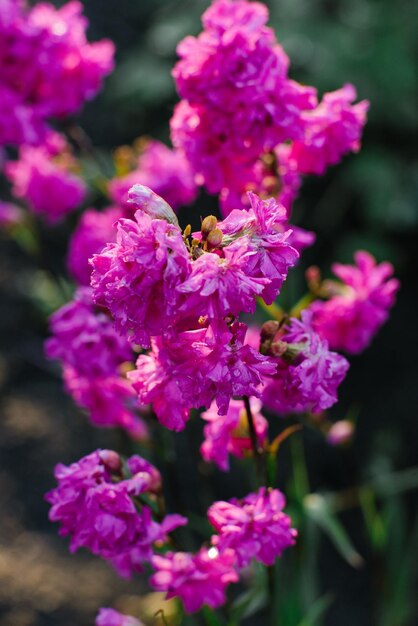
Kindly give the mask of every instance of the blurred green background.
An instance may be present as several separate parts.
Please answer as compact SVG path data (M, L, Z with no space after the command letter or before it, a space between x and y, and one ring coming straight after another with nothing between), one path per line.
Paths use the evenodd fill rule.
M320 597L331 598L324 622L325 626L417 626L418 620L415 600L418 569L409 557L417 552L417 479L411 468L418 465L418 333L416 328L418 297L418 3L411 0L276 0L268 2L273 27L291 60L291 77L317 87L320 94L350 81L357 87L359 99L369 98L371 106L361 153L347 158L321 178L307 178L294 208L294 222L317 232L317 244L305 254L304 267L314 262L327 272L332 261L350 262L354 249L367 248L380 260L391 259L403 286L391 318L368 351L355 358L333 417L341 418L351 411L359 415L353 447L343 452L327 447L322 439L307 431L303 436L310 479L309 491L336 491L372 481L384 497L343 512L342 520L366 564L358 571L346 563L332 544L332 533L310 536L317 553L300 580L305 603L315 585ZM0 626L89 626L99 604L134 609L139 585L121 583L105 565L86 555L71 556L47 520L47 508L41 497L52 484L52 467L58 461L69 462L99 446L119 445L113 434L92 429L66 396L43 356L42 343L47 331L42 312L36 305L49 288L39 278L38 269L13 242L3 241L1 251L0 292L0 382L2 389L0 432L0 483L2 547L0 554ZM87 0L83 3L90 22L90 39L109 37L117 43L117 66L99 97L85 108L79 121L107 163L113 149L144 134L168 141L168 122L177 99L170 72L175 60L175 46L182 37L200 32L200 15L209 3L202 0ZM196 453L190 454L193 431L178 437L178 476L172 483L188 490L187 504L194 507ZM61 267L68 228L42 234L51 258L43 260ZM283 588L290 599L277 626L294 626L295 600L286 584L293 576L284 568ZM304 492L299 478L289 475L290 452L283 457L283 487ZM196 206L179 217L194 221L214 202L202 194ZM215 472L212 480L228 496L234 495L234 481ZM303 288L303 267L292 279L292 296L297 297ZM262 616L247 624L264 625ZM302 626L310 626L321 622L305 621Z

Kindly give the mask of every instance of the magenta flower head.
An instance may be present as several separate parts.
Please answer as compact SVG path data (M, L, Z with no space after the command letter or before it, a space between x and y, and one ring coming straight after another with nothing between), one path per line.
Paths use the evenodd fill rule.
M94 290L94 298L97 304L110 310L118 329L137 343L145 347L150 346L150 335L158 335L172 325L182 300L182 295L176 289L190 273L190 257L179 228L163 219L152 219L147 212L170 207L149 190L143 199L143 209L136 211L134 220L122 219L118 221L116 242L107 245L101 253L93 256L92 262L93 268L91 283Z
M142 563L151 559L153 550L153 544L158 541L164 541L167 533L187 521L179 516L166 516L161 523L153 521L150 507L133 502L135 498L143 493L151 494L160 486L160 480L155 481L157 469L140 457L131 457L124 466L118 455L112 451L98 450L70 466L58 465L55 471L58 486L46 495L46 500L52 505L49 516L51 521L61 522L60 534L71 538L70 548L72 552L81 547L88 548L92 553L110 561L122 576L129 576L135 571L140 571Z
M313 327L320 336L327 340L332 348L353 354L361 352L368 346L376 333L389 317L389 309L393 306L399 286L399 281L393 277L393 266L387 262L377 264L373 256L364 251L358 251L355 255L356 266L333 264L333 272L342 282L329 281L332 296L326 301L316 301L310 306Z
M96 310L92 301L90 288L81 288L76 292L74 300L67 304L56 312L51 318L50 323L53 336L46 343L46 351L49 358L59 360L76 369L79 373L92 378L109 374L114 374L122 363L132 360L132 353L129 343L114 329L113 322L106 313Z
M3 0L0 7L0 145L41 144L47 132L49 118L62 118L77 112L87 100L92 99L100 89L104 77L109 74L113 67L114 45L106 40L90 44L86 38L87 21L82 14L82 2L70 1L57 10L52 4L41 2L30 8L24 2Z
M101 608L96 618L95 626L144 626L142 622L131 616L126 615L122 614L115 610L110 608Z
M200 415L207 423L204 428L205 439L200 450L205 461L211 461L224 471L229 471L229 454L238 458L242 458L252 450L250 435L248 428L248 421L243 401L232 399L226 416L219 416L216 403L212 403L209 409ZM263 447L266 441L268 428L268 422L260 412L262 404L257 398L250 398L250 404L253 418L259 446Z
M319 412L332 406L337 400L337 391L349 368L349 364L343 356L329 350L327 341L322 339L312 328L312 314L306 310L302 312L302 320L291 318L288 328L275 337L271 345L271 352L277 355L277 374L267 382L263 395L263 402L270 408L282 414L304 412L308 411Z
M204 605L216 608L224 604L226 600L226 588L230 583L237 582L238 575L234 568L235 562L235 555L233 550L226 550L221 553L215 548L203 548L196 554L180 552L175 553L169 552L162 555L156 555L151 559L155 572L151 579L152 586L158 591L167 591L167 599L177 597L181 599L187 612L191 613L197 611Z
M95 254L99 253L105 247L107 243L113 243L116 238L116 228L115 224L123 215L121 209L117 207L109 207L101 212L94 209L87 209L81 216L77 226L70 239L67 260L67 266L70 273L78 284L86 286L90 285L90 277L93 268L88 260Z
M328 166L338 163L345 154L351 151L359 152L361 136L366 121L369 105L368 101L362 101L354 105L352 103L356 97L356 91L353 85L347 84L339 90L325 94L322 101L317 108L303 114L307 124L304 138L294 142L291 151L291 157L296 161L298 171L305 174L323 174Z
M70 153L66 152L65 144L60 141L63 151L59 154L45 146L39 147L21 146L18 161L8 161L5 170L7 176L12 183L12 192L15 197L26 202L29 208L36 214L40 216L49 224L54 224L60 221L69 213L78 208L85 198L87 191L83 180L72 171L76 165L75 161Z
M136 169L125 176L113 179L109 185L110 196L115 203L124 206L128 198L129 188L138 183L151 189L160 196L175 210L182 206L186 206L193 202L197 194L197 189L191 167L184 154L177 150L173 150L156 140L147 142L139 157Z
M277 557L281 556L285 549L295 544L297 531L291 528L291 520L283 511L285 500L283 495L278 489L268 490L262 488L256 493L250 494L241 500L232 500L228 502L215 502L208 511L208 519L218 534L212 537L212 542L222 554L224 550L233 550L236 555L238 568L245 567L254 559L263 563L268 566L273 565Z

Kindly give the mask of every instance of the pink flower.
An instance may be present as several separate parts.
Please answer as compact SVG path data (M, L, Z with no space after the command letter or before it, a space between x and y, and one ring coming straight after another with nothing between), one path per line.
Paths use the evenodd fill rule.
M207 423L204 428L205 439L201 447L201 454L206 461L211 461L224 471L229 471L229 453L238 458L243 458L245 454L251 451L251 441L248 428L248 422L243 400L231 400L227 414L219 417L215 402L211 405L209 409L200 415ZM257 398L250 398L251 408L258 440L259 446L263 447L267 437L268 423L260 412L262 404Z
M351 421L347 420L339 420L332 425L327 434L327 442L332 446L339 446L343 445L347 443L352 439L355 429L354 425Z
M305 123L300 113L317 105L316 94L313 88L302 86L287 78L289 60L275 38L273 31L265 26L269 13L258 4L246 1L216 0L203 16L204 31L197 37L187 37L178 46L179 61L172 72L182 101L175 111L172 123L172 139L175 146L183 150L198 175L209 191L215 193L224 188L235 189L244 168L251 169L258 158L281 142L294 138L302 138Z
M193 202L197 194L197 189L190 165L183 154L177 150L173 150L156 140L148 141L138 159L137 168L126 176L114 179L110 182L109 189L112 200L119 205L124 205L128 198L128 191L134 184L139 183L150 188L167 202L174 209L187 205Z
M277 557L281 556L285 549L295 544L297 531L291 528L291 519L283 511L285 500L283 495L278 489L268 490L262 488L256 493L250 494L241 500L234 499L228 502L215 502L208 511L208 518L218 535L212 536L212 542L222 554L224 550L233 550L237 558L237 566L241 568L247 566L253 558L268 566L273 565Z
M155 483L155 468L143 460L138 473L130 475L131 467L135 470L136 456L127 461L128 477L123 476L124 470L117 454L110 451L98 450L70 466L58 465L55 471L58 486L46 495L46 500L52 505L49 516L51 521L61 522L60 535L71 537L70 550L74 551L81 547L88 548L92 553L112 562L121 575L128 576L135 571L139 571L143 562L151 559L154 542L165 540L166 533L178 526L183 524L187 521L179 516L167 516L161 524L153 521L149 506L135 504L132 498L144 493L152 493Z
M114 45L106 40L91 44L86 39L87 20L82 15L82 3L72 0L59 9L48 3L40 3L29 9L24 2L3 0L0 6L0 145L40 144L47 133L47 123L50 118L62 118L77 112L87 100L92 99L99 90L103 79L113 68Z
M160 219L154 220L140 210L135 213L135 220L122 219L117 223L117 242L108 244L101 253L94 256L92 260L93 269L92 284L96 303L110 310L118 329L137 343L145 347L149 346L151 335L157 335L172 325L183 298L175 288L183 282L190 272L190 258L179 228Z
M151 403L156 414L161 423L172 430L182 430L188 418L190 408L209 407L215 398L220 415L226 415L231 397L246 395L260 395L263 385L263 377L274 374L276 366L269 357L265 357L248 345L244 345L246 326L237 322L229 326L220 322L215 326L209 326L177 333L172 336L160 337L153 341L152 352L148 355L139 355L135 370L128 373L141 403Z
M313 411L317 412L329 408L337 401L337 391L347 372L349 365L344 357L328 349L328 343L319 336L312 328L311 314L305 310L302 314L302 321L292 318L288 329L279 333L277 346L281 348L282 356L275 359L277 363L277 374L267 382L263 395L263 402L267 407L280 413Z
M143 439L147 437L147 429L139 414L138 399L132 386L122 374L123 363L133 360L133 355L129 342L115 330L112 320L102 311L96 310L92 302L90 289L85 287L77 291L73 300L55 313L51 318L51 328L53 336L46 341L45 348L48 357L62 362L64 371L64 379L67 390L77 404L88 412L91 422L96 425L106 427L121 427L128 431L134 438Z
M70 239L67 260L67 265L70 273L79 285L89 285L92 267L88 260L95 254L100 253L107 243L113 243L116 238L116 231L115 222L122 217L122 211L117 207L109 207L102 212L92 209L86 210L81 216L77 226Z
M290 155L297 163L298 172L305 173L323 174L327 166L337 164L345 154L351 151L358 152L360 148L360 141L363 128L366 122L366 116L369 105L368 101L363 101L355 105L350 104L356 99L356 91L353 85L347 84L339 90L325 94L322 101L317 108L303 114L307 123L305 137L297 140L293 143Z
M206 253L201 256L193 263L191 273L187 280L177 287L178 291L183 294L187 294L187 299L184 299L183 310L191 310L197 315L207 315L212 319L222 318L230 314L237 315L241 312L254 312L256 304L256 296L262 294L265 287L269 281L262 276L252 277L250 273L246 271L251 262L250 257L255 256L254 252L247 246L245 241L241 239L234 247L230 246L223 249L223 258L213 253Z
M145 441L148 437L148 429L140 414L142 408L139 404L137 395L129 381L120 374L107 375L93 377L81 374L71 366L64 365L63 376L66 389L77 405L86 410L92 424L99 427L120 427L127 431L132 438Z
M141 622L133 617L132 616L124 615L113 609L109 608L101 608L96 618L95 626L143 626L142 622Z
M246 274L258 280L266 279L261 295L268 304L272 303L277 296L290 268L296 264L299 254L289 241L292 234L292 230L287 228L287 217L285 208L277 203L273 198L269 200L263 200L249 191L249 197L251 208L247 211L233 210L218 226L225 235L225 241L232 240L231 245L223 249L225 254L230 250L241 249L247 244L246 255L242 257L245 262L244 270Z
M205 604L215 609L226 602L225 588L231 583L238 581L238 575L234 569L235 557L233 550L225 550L222 554L213 548L202 548L196 555L183 552L169 552L162 555L155 555L152 559L152 565L156 571L151 579L152 586L158 591L167 591L167 599L178 597L182 600L186 611L190 613L197 611Z
M74 299L56 312L51 318L50 323L53 336L46 341L46 351L49 358L60 360L74 368L82 375L92 377L105 376L109 374L114 374L122 363L132 360L132 353L129 343L114 328L113 322L106 313L96 310L92 301L90 288L80 288L76 293Z
M389 315L389 309L394 305L396 293L399 288L399 281L391 277L393 273L393 266L387 262L377 264L373 256L364 251L358 251L355 255L356 266L333 264L333 272L343 283L331 283L331 288L334 293L327 301L316 301L310 306L313 327L320 336L327 340L332 348L354 354L362 351L368 346L374 336L387 319Z
M66 151L66 147L62 144L63 153L58 154L45 146L40 147L22 146L19 152L19 159L15 161L8 161L5 170L7 176L13 185L12 192L16 198L24 200L32 211L44 218L47 223L54 224L62 220L64 216L73 211L84 201L86 194L86 188L82 179L70 170L76 163L70 153Z

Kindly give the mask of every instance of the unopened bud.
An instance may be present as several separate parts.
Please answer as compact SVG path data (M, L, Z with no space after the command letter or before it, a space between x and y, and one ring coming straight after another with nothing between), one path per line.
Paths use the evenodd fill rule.
M283 341L279 340L272 342L270 348L270 354L275 357L280 357L284 355L287 355L289 348L289 344Z
M153 219L159 219L164 220L178 227L178 220L173 210L167 202L149 188L143 185L136 184L128 191L128 202L148 215Z
M121 460L119 454L111 450L102 450L99 454L101 460L104 466L111 472L118 473L121 469Z
M343 445L347 443L352 439L354 432L354 426L352 422L348 420L340 420L332 425L330 429L327 434L327 440L330 445L335 446Z
M210 232L207 236L207 242L213 247L218 247L221 243L223 238L223 234L221 230L217 228L216 228Z
M273 339L280 327L280 323L276 320L269 320L263 324L261 328L260 334L261 342L269 339Z
M216 217L212 215L208 215L210 216L205 217L201 225L201 230L203 237L207 237L209 233L217 228L217 223L218 221Z

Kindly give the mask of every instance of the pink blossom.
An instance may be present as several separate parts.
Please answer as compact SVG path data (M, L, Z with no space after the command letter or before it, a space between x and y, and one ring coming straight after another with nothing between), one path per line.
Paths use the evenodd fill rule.
M110 196L114 202L120 205L124 205L128 198L128 191L134 184L139 183L150 188L167 202L174 209L187 205L193 202L197 194L197 190L190 164L180 151L170 149L159 141L153 140L146 143L145 147L138 159L137 168L125 176L113 179L109 185Z
M175 110L172 122L172 139L175 146L184 151L199 177L210 192L219 192L223 188L236 189L243 168L250 169L261 155L275 148L277 144L292 138L303 138L304 123L301 112L315 107L317 103L315 89L298 84L287 77L289 61L285 53L276 40L273 31L265 26L269 13L257 3L250 3L245 1L216 0L203 16L204 31L197 37L187 37L178 46L179 61L173 71L178 91L183 100Z
M218 226L224 234L226 243L230 238L232 243L223 250L225 254L230 250L241 249L247 243L246 255L241 258L246 261L244 270L247 275L257 279L267 279L262 290L262 297L270 305L277 296L290 268L295 265L299 255L297 251L291 244L289 240L292 234L291 229L287 228L287 216L285 208L277 203L273 198L269 200L263 200L249 191L249 197L251 208L247 211L233 210Z
M126 615L122 614L115 610L110 608L101 608L96 618L95 626L143 626L143 623L131 616Z
M59 485L45 496L48 502L52 505L49 516L51 521L61 522L60 535L71 537L70 550L73 552L82 547L88 548L92 553L112 562L121 575L128 576L135 571L139 571L143 562L151 560L154 542L163 541L168 531L187 522L184 518L177 516L167 516L161 524L154 521L149 507L142 504L139 509L131 498L149 492L155 480L155 468L141 464L141 472L137 475L122 477L122 465L117 463L118 455L109 451L98 450L70 466L58 465L54 474Z
M140 414L142 408L139 404L137 395L129 381L121 374L111 374L94 377L80 374L76 369L64 363L63 376L66 389L77 405L86 410L92 424L99 427L120 427L127 431L132 438L145 441L148 437L148 429Z
M327 442L332 446L339 446L343 445L347 443L352 439L354 432L354 425L352 421L346 420L339 420L332 425L327 434Z
M127 340L115 331L113 323L107 314L96 310L92 301L90 288L80 288L75 295L74 300L59 309L51 318L50 323L53 336L46 341L46 351L49 358L60 360L71 366L84 376L93 377L104 376L115 373L120 365L126 361L132 360L132 351Z
M160 337L153 340L152 353L138 356L135 370L128 373L141 403L151 403L158 418L164 426L174 430L183 430L191 408L209 407L215 398L220 415L226 415L231 397L246 395L260 395L263 385L263 377L274 373L276 367L270 358L262 355L248 345L244 345L246 326L237 322L228 327L225 323L218 322L216 326L211 325L177 333L172 336Z
M100 253L107 243L113 243L116 238L116 229L115 224L122 216L122 212L120 208L116 207L109 207L101 212L94 209L87 209L81 216L77 226L70 239L67 260L67 265L70 273L79 285L89 285L92 267L88 260L95 254Z
M40 3L29 9L24 2L12 2L4 0L0 6L0 145L39 144L46 136L48 119L53 118L62 118L77 112L87 100L92 99L99 90L103 79L113 68L114 45L106 40L90 44L86 38L87 21L82 14L82 3L72 0L57 10L52 4Z
M333 264L333 272L343 283L331 283L334 294L326 301L316 301L310 306L313 327L320 336L327 340L332 348L354 354L362 351L368 346L374 336L387 319L389 315L389 310L394 304L396 293L399 288L399 281L393 277L393 266L387 262L377 264L373 256L364 251L359 251L354 255L356 266Z
M57 154L51 151L49 146L36 147L22 146L19 152L19 159L15 161L8 161L5 170L7 176L12 183L12 193L16 198L24 200L32 211L45 219L47 223L54 224L60 221L69 213L75 210L84 201L87 191L83 180L70 170L75 167L75 161L65 147L61 154Z
M216 403L212 404L209 409L200 415L207 423L204 428L205 439L201 447L201 454L206 461L211 461L224 471L229 470L229 453L238 458L243 458L245 454L251 451L251 441L248 428L248 422L243 400L231 400L227 414L219 417ZM259 446L263 447L267 437L268 423L260 412L262 404L258 399L252 397L250 401L252 414L257 435Z
M226 588L230 583L237 582L238 576L234 569L235 555L232 550L226 550L220 554L216 549L203 548L196 554L181 552L169 552L162 555L156 555L151 559L155 572L151 579L152 586L158 591L167 591L167 599L178 597L182 600L186 611L190 613L197 611L205 604L215 609L226 602Z
M323 174L327 166L337 164L345 154L351 151L358 152L360 148L360 141L363 128L366 122L366 116L369 105L368 101L362 101L354 105L350 104L356 99L356 91L353 85L346 84L339 90L325 94L321 102L316 109L303 114L307 124L304 138L296 140L292 146L290 157L297 162L298 171L305 174Z
M291 519L283 511L285 504L285 499L282 493L276 489L261 488L257 493L252 493L241 500L234 499L228 502L215 502L208 511L208 519L218 534L212 537L212 543L222 552L231 549L236 553L238 568L247 566L253 558L268 566L273 565L277 557L281 556L285 549L295 544L297 531L291 528Z
M182 301L182 297L176 288L190 273L190 258L179 228L160 219L152 219L140 210L135 213L135 220L122 219L117 223L117 242L108 244L101 253L93 257L92 285L94 289L94 298L97 304L109 309L119 330L129 336L132 340L145 347L149 346L150 336L159 334L171 325Z
M310 411L317 412L329 408L337 401L337 391L347 372L349 365L344 357L328 349L328 343L319 336L312 328L311 314L305 310L302 314L302 320L291 318L289 327L278 338L283 348L283 356L276 359L277 365L277 374L267 382L263 395L263 403L268 407L281 413Z

